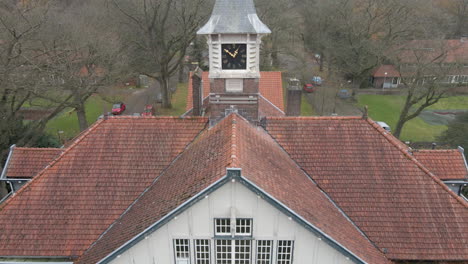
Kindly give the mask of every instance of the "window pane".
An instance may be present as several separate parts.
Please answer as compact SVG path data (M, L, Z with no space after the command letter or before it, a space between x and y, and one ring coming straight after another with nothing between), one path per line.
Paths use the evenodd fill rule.
M206 239L198 239L196 240L195 241L195 263L198 264L210 264L210 240Z
M271 264L272 249L273 241L269 240L258 240L257 243L257 260L256 264Z
M277 264L290 264L292 263L293 251L293 245L294 241L288 240L279 240L278 242L277 255Z
M216 256L216 263L219 264L230 264L231 262L231 254L232 256L231 249L231 240L215 240Z
M250 264L251 254L251 241L249 240L235 240L235 264Z
M189 264L190 262L190 249L189 240L187 239L174 239L174 244L175 256L176 264Z
M219 219L215 219L215 235L231 235L231 222L229 218L223 218Z
M252 219L236 219L236 235L248 236L252 236Z

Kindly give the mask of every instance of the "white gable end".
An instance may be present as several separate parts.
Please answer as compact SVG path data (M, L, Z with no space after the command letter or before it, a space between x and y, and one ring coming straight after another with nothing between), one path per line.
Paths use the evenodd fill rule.
M256 263L258 257L269 258L271 262L260 262L264 263L285 263L304 264L308 263L333 264L353 263L347 257L298 223L291 219L275 207L238 182L229 182L192 206L187 209L157 230L111 261L112 264L170 264L193 263L197 264L214 263L228 263L219 261L222 257L231 256L229 252L221 254L221 250L228 251L242 248L244 262L228 262L232 263ZM231 236L221 236L215 232L215 219L246 219L247 222L251 221L251 235L236 236L231 245ZM290 262L277 262L278 258L290 258ZM235 240L241 240L250 242L235 242ZM202 244L208 242L208 246ZM188 247L182 244L188 243ZM224 243L229 245L220 246ZM287 253L290 248L291 254ZM199 257L198 261L194 258Z

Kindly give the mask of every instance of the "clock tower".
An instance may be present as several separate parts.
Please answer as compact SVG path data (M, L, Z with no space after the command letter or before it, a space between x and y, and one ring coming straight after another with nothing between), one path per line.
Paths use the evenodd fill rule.
M199 30L197 34L207 36L210 66L209 74L210 84L209 109L210 119L214 122L234 111L252 121L258 121L259 87L260 70L259 66L261 38L265 35L271 33L270 29L261 21L257 15L253 0L216 0L212 14L208 22Z

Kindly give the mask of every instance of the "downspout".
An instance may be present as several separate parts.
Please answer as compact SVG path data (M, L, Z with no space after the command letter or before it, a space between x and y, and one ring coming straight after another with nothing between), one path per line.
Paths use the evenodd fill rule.
M13 151L16 146L15 144L11 146L10 149L6 162L1 175L0 174L0 179L6 179L6 174L9 162L10 162L13 152Z

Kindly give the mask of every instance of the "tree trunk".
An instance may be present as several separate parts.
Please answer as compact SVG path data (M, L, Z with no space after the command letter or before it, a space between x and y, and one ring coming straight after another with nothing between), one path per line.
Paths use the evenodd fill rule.
M185 82L184 81L185 78L184 74L185 72L184 68L184 64L180 64L179 66L178 75L178 79L179 83Z
M162 77L157 79L161 87L162 97L162 107L165 108L169 109L172 108L171 99L171 93L169 89L169 81L166 77Z
M79 102L81 103L75 108L78 119L80 131L83 131L87 129L88 127L88 123L86 118L86 114L85 107L83 102Z
M400 138L401 133L403 128L405 124L408 120L407 119L408 114L411 107L410 103L409 103L412 97L411 96L407 96L406 100L405 105L402 110L400 114L399 119L396 125L396 127L393 133L393 134L396 138Z

